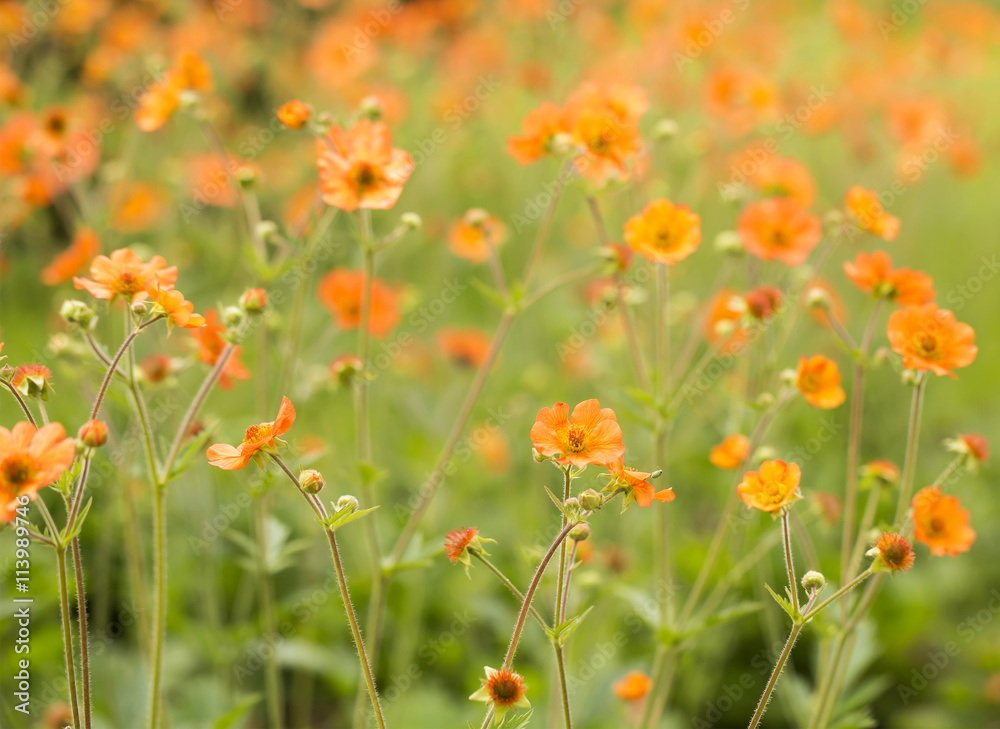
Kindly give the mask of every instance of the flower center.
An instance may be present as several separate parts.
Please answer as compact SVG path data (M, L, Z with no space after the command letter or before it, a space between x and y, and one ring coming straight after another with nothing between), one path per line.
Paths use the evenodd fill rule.
M134 294L144 289L144 282L142 277L127 271L122 271L117 277L114 283L114 287L117 292L121 294Z
M938 516L934 516L928 521L929 530L933 536L938 536L944 534L946 530L945 520Z
M376 169L368 163L358 163L351 170L350 175L356 184L362 189L373 186L378 180L379 175Z
M579 453L585 450L586 444L586 431L580 426L576 425L572 425L567 432L566 441L568 447L568 451L572 453Z
M0 465L0 476L4 482L18 488L30 480L33 471L34 461L26 454L16 453L7 457Z
M778 228L773 231L771 237L771 242L774 247L783 248L790 246L790 238L784 229Z
M501 674L495 676L490 685L490 692L491 696L496 703L505 706L515 703L520 697L520 687L518 682L514 677Z
M923 332L914 336L914 344L919 355L925 358L939 358L939 353L937 352L938 346L937 340L933 335Z
M256 445L268 440L272 437L272 423L263 423L247 427L243 441L246 445Z

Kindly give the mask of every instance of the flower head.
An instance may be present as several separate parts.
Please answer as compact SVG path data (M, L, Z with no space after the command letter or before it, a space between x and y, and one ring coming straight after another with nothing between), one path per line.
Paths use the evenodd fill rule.
M897 465L890 461L882 459L877 459L870 462L863 467L863 473L865 478L879 481L883 485L890 485L897 482L900 476L900 471Z
M797 463L787 463L781 460L770 460L762 463L758 471L747 472L737 488L740 499L748 506L766 512L775 512L787 506L800 497L799 488L801 472Z
M877 540L874 548L870 552L875 559L874 567L875 571L885 571L892 572L909 570L914 563L915 555L909 540L898 534L891 532L885 532Z
M610 179L627 179L629 173L625 163L641 149L638 122L648 107L648 100L642 88L625 84L600 85L593 83L584 83L568 99L565 107L571 136L583 151L576 161L576 168L585 178L600 186Z
M652 687L652 679L646 673L639 671L631 671L613 685L613 690L616 697L624 701L638 701L644 698L648 694Z
M530 704L525 695L527 688L522 677L509 669L504 668L497 670L485 666L486 679L480 679L483 685L468 698L474 701L479 701L493 705L495 715L499 717L512 708L529 708Z
M361 324L365 274L361 271L353 271L342 268L335 268L324 276L318 284L317 293L320 303L333 314L339 328L346 330L358 328ZM398 322L400 317L397 294L379 279L373 278L372 282L369 330L373 336L381 338L389 334Z
M914 537L917 541L928 545L932 554L936 556L952 556L968 551L975 539L975 532L969 525L970 519L968 511L961 506L958 497L943 495L940 486L929 486L918 492L913 498L911 503L913 511Z
M963 434L954 439L945 440L946 447L952 451L966 456L966 465L968 470L973 471L977 470L979 465L987 460L989 456L988 442L984 436L976 434Z
M812 205L816 197L816 187L808 167L797 159L771 155L763 164L754 164L755 170L751 176L751 182L763 195L793 198L804 210Z
M259 459L259 450L272 449L277 445L283 444L277 438L287 432L294 422L296 415L294 407L287 397L283 397L277 416L274 421L252 425L247 428L242 442L237 448L223 443L212 445L207 452L209 463L225 470L236 470L244 468L252 457Z
M978 350L974 343L976 333L969 325L958 322L951 311L940 309L934 302L920 306L910 306L893 312L888 321L888 336L892 349L902 356L904 368L933 371L937 375L948 375L956 378L953 369L968 366L974 360Z
M633 498L640 507L649 507L654 500L664 503L675 500L675 495L671 488L657 492L647 480L654 475L624 466L623 456L613 462L607 465L608 470L615 476L618 485L628 489L627 505Z
M52 389L52 374L48 368L39 364L23 364L18 366L14 372L10 382L13 387L25 397L36 397L46 401Z
M796 386L808 402L815 407L823 409L832 409L841 405L845 399L845 393L841 386L841 374L835 362L821 354L807 358L804 354L800 359L797 372Z
M170 117L179 106L182 92L186 91L205 92L212 91L214 84L209 67L198 55L189 50L182 50L177 56L173 64L160 82L151 86L139 100L139 107L136 111L136 124L143 131L150 132L160 128Z
M147 264L128 248L113 251L109 257L97 256L91 264L90 272L93 279L73 277L75 289L86 290L96 298L112 300L120 296L132 303L144 300L148 296L147 287L155 282L163 289L171 289L177 278L177 267L166 267L166 261L160 256L154 256Z
M859 253L854 262L844 262L844 271L853 284L863 291L879 297L885 297L903 306L927 304L935 299L935 293L931 277L922 272L905 268L893 270L890 256L883 251L876 250L870 255L863 252Z
M448 243L450 251L460 257L475 263L485 262L494 255L493 251L501 244L506 236L506 229L503 223L495 216L480 208L472 208L465 213L461 219L451 225L448 235Z
M783 295L781 290L773 286L762 285L756 287L747 293L744 297L748 314L760 321L765 321L773 317L783 302Z
M884 209L876 192L857 185L848 188L845 201L847 212L860 228L882 238L887 241L893 241L898 234L900 225L899 219L887 213Z
M283 124L290 129L299 129L308 121L312 114L312 110L310 106L299 100L288 101L276 110L276 115Z
M413 159L406 151L392 148L392 134L385 122L375 122L362 117L346 130L339 126L332 127L327 137L317 142L318 161L321 195L327 204L349 212L362 208L373 209L387 209L393 207L413 169Z
M100 241L95 232L89 229L82 229L75 234L70 246L60 253L56 257L41 273L41 279L44 284L52 286L68 281L76 274L83 270L86 266L100 251Z
M31 500L35 499L39 490L55 481L72 465L75 455L75 445L72 438L67 438L64 427L58 423L50 423L39 429L27 422L18 422L11 431L0 426L0 522L9 522L16 516L18 504L16 498L26 495Z
M522 165L530 164L552 152L552 143L557 134L568 134L569 128L565 112L555 104L546 102L527 114L522 123L522 136L510 136L507 142L507 153Z
M477 368L486 360L490 349L490 339L484 332L475 328L464 328L460 329L444 328L438 332L437 339L438 345L443 353L450 359L458 365Z
M796 266L805 262L813 248L819 243L822 233L819 219L809 213L791 198L777 197L753 202L745 208L738 221L738 231L744 247L749 253L765 261L777 260L789 266Z
M445 538L444 545L450 563L460 563L464 565L467 576L471 565L471 553L478 553L488 555L484 547L485 542L495 542L495 540L479 536L477 528L472 527L468 528L457 528L448 532Z
M676 205L663 197L649 202L641 213L630 218L625 224L625 240L631 248L653 262L668 265L676 263L690 255L698 246L701 240L700 217L684 205Z
M577 405L570 416L568 403L558 402L551 408L541 408L529 435L538 454L552 459L559 464L571 464L580 469L590 464L606 465L621 457L626 450L622 440L622 432L613 409L600 407L598 400L590 399Z
M192 329L206 326L206 320L204 316L194 313L194 305L185 299L182 293L172 288L163 289L158 281L154 280L147 284L146 290L154 305L154 312L167 315L169 325L175 325L185 328Z
M712 448L709 457L710 462L718 468L725 470L736 470L749 455L750 445L749 439L741 434L730 434L722 442Z

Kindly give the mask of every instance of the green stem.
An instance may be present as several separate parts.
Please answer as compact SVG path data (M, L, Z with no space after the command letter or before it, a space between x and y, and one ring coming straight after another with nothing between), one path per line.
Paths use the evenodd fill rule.
M567 543L564 538L560 546L560 553L556 585L553 625L557 628L562 622L564 585L566 578ZM561 643L553 640L556 657L558 678L563 706L563 711L567 729L571 729L571 718L565 672L565 658L564 649ZM563 500L564 504L571 496L571 466L563 466L564 478L564 487ZM562 516L561 526L564 530L568 523L568 518L565 512Z
M907 439L906 453L899 496L894 521L898 528L901 523L909 505L914 480L919 443L919 433L927 378L926 373L920 373L918 382L914 388L912 397Z
M79 538L75 537L71 542L74 567L80 636L81 656L81 673L83 708L84 724L85 729L91 729L92 721L90 679L89 645L87 607L85 593L85 585Z
M64 653L74 727L81 727L78 700L78 692L75 669L75 663L69 603L65 545L58 545L55 551L57 560L60 595L60 604L64 651Z
M789 583L789 589L790 597L793 609L796 615L799 611L798 584L796 577L792 550L791 546L789 524L789 510L786 506L782 514L782 532L783 538L784 556Z
M258 589L260 593L262 622L265 636L273 636L277 634L276 618L270 580L269 567L267 563L268 546L267 529L268 508L266 502L268 495L265 490L257 499L255 511L255 519L258 559ZM274 729L282 729L282 689L275 651L271 650L267 658L265 668L265 678L266 700L269 724Z
M166 591L167 587L166 564L166 487L156 483L153 496L154 586L152 640L152 675L151 679L149 729L157 729L159 725L161 697L163 647L166 617Z

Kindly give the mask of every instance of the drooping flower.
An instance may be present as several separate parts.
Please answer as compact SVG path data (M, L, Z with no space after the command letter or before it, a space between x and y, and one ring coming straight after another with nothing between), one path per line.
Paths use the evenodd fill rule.
M166 289L161 287L158 281L154 280L147 284L146 289L154 306L154 313L162 314L168 317L168 323L190 329L206 326L206 318L200 314L194 313L194 305L185 299L182 293L173 288Z
M207 452L209 463L225 470L236 470L244 468L252 457L260 458L259 453L262 449L271 449L282 444L277 438L287 432L294 422L296 415L294 407L287 397L283 397L275 420L250 426L246 430L242 443L237 447L225 444L217 444L210 446Z
M334 315L338 327L344 330L354 329L360 327L362 315L362 303L365 278L363 271L353 271L342 268L335 268L325 275L318 284L317 293L320 303ZM399 321L400 316L397 293L375 277L372 282L369 330L374 337L383 337L389 334Z
M843 403L845 399L845 393L841 386L842 377L836 363L832 360L822 355L814 355L808 358L802 354L798 367L796 386L807 401L815 407L823 409L834 409Z
M655 263L670 265L681 261L696 250L701 240L700 217L684 205L676 205L663 197L649 202L641 213L632 217L626 222L624 235L626 243L634 250Z
M40 364L31 363L18 365L11 378L10 383L22 396L30 398L39 398L47 401L49 393L53 391L52 386L52 373L48 368Z
M214 366L222 354L227 344L222 335L226 332L226 328L220 323L218 312L214 309L207 309L205 315L205 326L191 330L198 344L198 356L200 361L210 366ZM224 389L230 389L233 385L233 379L246 380L250 378L250 372L241 361L242 345L236 345L225 365L219 379L219 386Z
M0 522L9 522L17 515L17 497L27 496L29 500L35 500L38 491L58 479L62 473L72 465L75 455L75 445L72 438L67 438L64 427L58 423L50 423L37 430L30 422L17 422L12 431L0 426Z
M148 263L143 262L131 249L123 248L112 252L110 257L99 256L92 262L90 272L94 280L77 277L73 278L75 288L81 290L85 289L95 298L112 300L120 296L132 303L144 300L148 295L147 286L154 282L164 289L171 289L177 278L177 266L166 267L166 261L160 256L153 256Z
M510 136L507 142L507 153L522 165L530 164L552 152L552 143L557 134L566 134L569 130L565 112L555 104L546 102L526 115L521 126L522 136Z
M949 439L945 441L947 448L954 452L966 455L970 469L973 470L988 459L989 455L988 441L984 436L976 434L963 434L954 439Z
M887 213L884 209L875 191L864 188L858 185L854 185L847 190L845 203L848 214L857 224L862 229L888 241L894 240L898 234L900 226L899 219Z
M848 261L844 263L844 271L853 284L860 289L877 297L884 297L903 306L927 304L935 299L935 293L931 277L920 271L905 268L893 270L890 256L883 251L877 250L870 255L863 252L859 253L854 262Z
M622 440L622 432L613 409L600 407L598 400L590 399L578 404L570 416L568 403L558 402L551 408L541 408L530 433L532 443L539 454L552 459L559 464L571 464L580 469L591 464L606 465L621 457L626 450Z
M326 138L317 141L318 165L322 198L327 204L349 212L362 208L373 209L388 209L394 206L413 169L413 160L409 153L392 147L392 133L385 123L363 118L356 121L346 132L341 126L333 126Z
M876 459L868 463L863 467L862 472L866 479L873 479L878 481L883 485L890 485L898 482L900 475L900 471L897 465L890 461L883 459Z
M482 330L474 328L443 328L438 332L437 337L438 346L447 357L458 365L477 368L485 361L490 349L490 339Z
M477 691L470 695L470 700L483 702L488 705L492 704L495 716L501 717L509 710L513 708L530 708L530 704L526 697L527 688L522 677L509 669L503 668L498 670L485 666L486 679L481 679L482 685Z
M736 470L749 455L750 441L746 436L737 433L729 435L720 443L712 448L709 457L710 462L718 468L725 470Z
M100 241L95 232L89 229L81 229L75 235L69 247L60 253L56 257L41 273L41 279L44 284L52 286L68 281L76 274L83 270L86 266L100 251Z
M457 528L448 532L445 538L444 545L446 553L451 563L461 563L465 568L467 576L472 563L471 558L471 553L476 552L487 556L484 546L485 541L495 543L496 540L480 537L477 528L471 527L469 528Z
M649 675L640 671L631 671L613 685L613 690L616 697L624 701L634 702L643 699L649 692L652 688L653 682Z
M494 249L502 243L506 236L506 228L497 217L480 208L474 208L467 211L461 219L451 225L448 235L448 243L450 251L460 257L475 263L485 262L491 258Z
M789 266L798 266L805 262L822 237L821 225L817 217L809 213L791 198L777 197L753 202L745 208L738 221L738 232L744 247L749 253L765 261L777 260Z
M608 470L615 476L618 484L628 489L627 503L634 499L640 507L649 507L654 500L663 503L673 501L676 497L671 487L657 492L647 480L654 475L624 466L623 456L619 458L607 465Z
M975 540L975 532L969 525L970 519L969 512L962 507L957 497L942 494L940 486L929 486L918 492L911 501L914 527L914 539L929 546L932 554L936 556L952 556L968 551Z
M874 554L876 571L886 571L890 572L907 571L911 568L915 560L915 555L909 540L902 536L893 532L885 532L878 539L873 550Z
M737 488L740 499L748 506L766 512L776 512L801 497L799 490L801 475L800 467L794 462L790 463L780 460L770 460L762 463L758 471L747 472Z
M888 339L893 350L903 357L903 366L909 369L932 371L939 376L946 375L957 378L952 369L968 366L975 359L978 349L974 344L975 333L971 326L957 321L953 313L949 310L939 309L936 303L929 303L921 306L910 306L893 312L888 321Z
M277 109L276 115L281 122L287 127L294 130L300 128L308 121L312 114L312 108L300 100L293 100L287 102Z

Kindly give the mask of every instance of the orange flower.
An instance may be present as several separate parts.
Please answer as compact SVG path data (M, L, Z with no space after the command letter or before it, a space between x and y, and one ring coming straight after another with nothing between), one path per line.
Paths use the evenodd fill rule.
M478 368L485 361L490 348L490 338L480 330L475 328L454 329L446 328L438 332L437 341L440 348L447 357L459 365Z
M558 134L569 133L569 125L566 120L566 113L553 103L547 102L530 111L521 123L522 137L512 136L507 141L507 153L522 165L528 165L539 160L552 151L551 146L553 138Z
M649 507L654 500L664 503L675 500L675 495L671 488L657 492L647 480L654 474L639 471L625 466L623 457L619 457L614 462L607 464L608 470L617 477L619 484L626 487L629 491L629 497L634 498L640 507Z
M854 262L847 261L843 265L845 273L852 283L860 289L877 297L884 297L894 301L903 306L927 304L935 299L935 293L931 277L922 272L905 268L893 270L889 254L877 249L870 255L860 252Z
M481 680L483 685L470 696L470 700L481 701L493 705L495 716L502 717L505 712L515 707L522 708L529 708L530 704L525 695L527 688L522 677L518 674L508 669L496 670L485 666L486 678Z
M345 330L354 329L360 326L365 273L337 267L324 276L318 285L317 294L321 304L335 316L338 327ZM372 284L369 330L373 336L381 338L389 334L397 324L400 318L398 296L394 291L378 279L373 279Z
M168 199L163 190L153 185L141 182L123 182L113 187L109 194L108 205L111 211L111 227L119 232L128 233L140 232L151 227L161 219L166 209Z
M770 318L783 303L783 295L780 289L767 285L761 285L748 292L744 297L749 314L760 321L764 321Z
M149 88L139 101L139 107L136 112L136 123L140 130L150 132L159 129L172 115L179 105L181 93L188 90L200 92L212 91L213 85L211 73L206 63L198 56L190 50L184 50L179 54L174 63L164 76L163 80Z
M583 151L576 163L577 170L590 181L599 185L610 179L627 179L628 172L625 162L640 150L638 122L648 107L648 101L642 88L625 84L614 84L604 87L591 83L585 83L567 100L566 109L567 119L573 139L582 147Z
M630 218L625 225L625 240L631 248L653 262L668 265L681 261L696 250L701 240L700 218L684 205L676 205L663 197L648 203L641 213Z
M47 401L49 393L53 391L52 384L52 373L48 368L40 364L31 363L18 365L11 377L10 384L25 397L37 397Z
M112 252L110 257L99 256L92 262L90 272L94 280L73 277L75 289L85 289L96 298L113 300L120 295L133 303L143 300L147 297L146 287L154 282L167 289L172 288L177 276L177 267L166 267L166 261L160 256L154 256L148 263L144 263L131 249L123 248Z
M936 556L953 556L969 550L975 539L975 532L969 525L969 512L961 506L958 497L943 494L939 486L929 486L918 492L912 500L914 531L914 539L929 546L932 554Z
M945 375L956 377L952 369L968 366L974 360L978 350L974 344L975 332L969 325L957 322L953 313L939 308L934 302L920 306L910 306L893 312L888 321L888 336L892 349L903 357L903 366L909 369L929 370L940 376Z
M738 231L745 250L764 261L777 260L789 266L797 266L805 262L813 248L819 243L822 233L819 219L810 214L791 198L769 198L752 203L745 208L738 221Z
M736 470L749 455L750 443L749 439L741 434L731 434L711 450L709 457L710 462L718 468L725 470Z
M39 429L27 422L18 422L11 431L0 426L0 522L11 522L17 514L17 496L27 496L29 500L35 500L38 490L50 484L72 465L75 455L75 445L72 438L67 438L64 427L58 423L50 423Z
M264 449L271 449L283 443L276 438L287 432L294 422L296 415L294 407L287 397L283 397L275 421L257 424L247 428L242 442L237 448L223 443L210 446L207 453L209 463L225 470L236 470L244 468L253 456L260 464L258 452Z
M984 462L988 459L989 453L988 444L987 440L984 436L976 434L965 434L959 436L959 440L964 447L967 454L976 461L980 463Z
M317 141L320 187L324 202L349 212L359 208L386 209L393 207L413 169L413 159L406 151L392 148L392 135L386 123L361 118L347 132L339 126L332 127L327 137Z
M744 310L741 304L742 299L736 291L722 288L708 304L708 312L703 325L705 338L712 345L722 339L726 340L721 349L721 353L727 353L747 339L746 331L740 325L744 315Z
M800 359L797 374L796 386L808 402L815 407L823 409L832 409L841 405L845 399L845 393L840 385L842 378L836 363L825 356L817 354L809 358L803 355Z
M199 360L211 366L216 364L227 344L223 336L227 328L221 325L216 309L207 309L205 315L205 326L191 331L199 346ZM230 389L233 385L232 379L246 380L250 378L250 373L241 360L242 347L237 345L230 356L220 376L219 384L222 389Z
M466 554L466 550L477 536L478 532L478 528L457 528L449 532L446 536L444 544L447 555L451 563L456 563Z
M781 460L770 460L762 463L759 470L746 473L743 480L737 487L739 497L748 506L766 512L776 512L801 497L798 489L801 476L800 467L795 463L787 463Z
M59 254L41 273L41 279L44 284L52 286L72 279L75 274L80 272L100 251L100 241L95 232L89 229L81 229L74 237L70 246Z
M154 280L147 284L146 290L155 305L154 312L165 314L168 318L168 323L190 329L203 327L207 324L204 316L193 312L194 306L191 302L185 300L182 293L174 289L165 289L160 286L159 282Z
M493 255L492 250L499 246L506 236L506 228L499 219L480 208L474 208L467 211L461 219L452 224L448 236L449 248L455 255L475 263L485 262Z
M846 195L845 204L849 215L862 229L882 238L887 241L892 241L897 237L900 225L899 219L887 213L880 202L876 192L857 185L848 188Z
M287 127L291 129L299 129L308 121L312 114L312 110L310 106L299 100L292 100L279 107L276 114L280 121Z
M890 485L896 483L899 479L900 475L900 471L897 465L890 461L883 459L876 459L865 465L863 469L864 477L872 479L876 479L884 485Z
M559 401L551 408L541 408L529 435L537 452L543 456L554 459L557 464L571 464L580 469L590 464L606 465L623 456L625 449L622 439L622 432L613 410L609 408L602 409L595 398L577 404L570 417L568 404Z
M876 565L881 571L908 571L913 565L915 557L911 544L904 536L891 532L885 532L877 540L874 548Z
M816 187L808 167L798 160L793 158L776 156L769 156L764 163L756 165L751 180L755 187L765 196L778 196L791 198L804 209L808 209L816 199Z
M625 701L637 701L642 699L648 694L652 687L652 679L646 674L640 671L631 671L613 685L613 691L618 698Z

